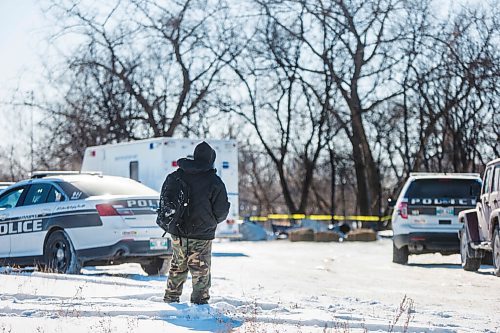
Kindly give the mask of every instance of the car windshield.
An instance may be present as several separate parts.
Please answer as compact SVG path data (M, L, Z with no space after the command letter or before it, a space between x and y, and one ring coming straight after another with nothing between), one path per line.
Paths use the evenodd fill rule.
M21 196L24 190L24 187L22 187L11 191L0 199L0 209L6 209L15 207Z
M138 182L125 178L116 178L96 177L92 179L81 180L61 183L59 184L70 198L70 200L74 200L83 199L92 196L115 195L127 195L158 196L158 193L152 189Z
M417 179L411 183L406 193L406 197L409 199L418 198L440 199L444 198L451 199L468 199L475 198L478 193L480 192L481 184L478 180L468 179L456 179L447 178L443 179Z

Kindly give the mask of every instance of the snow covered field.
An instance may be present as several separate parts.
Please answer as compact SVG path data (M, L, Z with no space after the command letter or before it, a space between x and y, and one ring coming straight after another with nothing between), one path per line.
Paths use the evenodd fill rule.
M287 241L255 242L224 242L214 244L212 299L209 305L195 306L188 303L191 280L188 281L180 305L163 304L162 299L166 277L146 277L139 266L133 264L110 267L87 267L81 276L58 275L42 273L8 273L0 275L0 333L15 332L72 332L246 332L403 332L500 332L500 278L493 277L490 266L483 266L478 273L464 272L459 265L459 256L424 255L411 257L408 267L392 264L392 242L384 239L371 243L291 243Z

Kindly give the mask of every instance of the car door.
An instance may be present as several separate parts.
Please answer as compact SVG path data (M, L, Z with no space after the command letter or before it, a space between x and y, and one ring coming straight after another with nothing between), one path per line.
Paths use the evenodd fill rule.
M16 212L16 208L26 189L25 185L20 187L16 187L0 195L0 258L5 258L10 257L11 251L11 233L13 232L14 226L11 221L16 218L15 216Z
M488 216L487 217L488 227L491 228L493 224L489 223L490 219L491 211L500 208L500 201L499 203L500 197L500 165L496 165L493 170L492 177L491 176L492 182L491 191L489 197L489 204L490 212ZM493 230L489 229L490 235L494 234L493 233Z
M492 188L489 199L491 209L494 210L500 208L500 165L496 165L494 169L492 180Z
M491 191L492 179L493 167L488 167L485 172L484 181L482 185L483 187L481 193L479 208L479 223L480 229L479 231L481 235L481 239L489 239L488 232L489 232L488 225L489 216L491 211L490 202L490 195Z
M47 204L47 200L52 187L51 183L35 183L29 187L23 201L16 208L15 214L18 218L17 222L18 224L16 232L11 235L11 257L26 257L39 256L43 255L43 245L46 233L44 226L44 221L46 221L52 213L54 209L51 204Z

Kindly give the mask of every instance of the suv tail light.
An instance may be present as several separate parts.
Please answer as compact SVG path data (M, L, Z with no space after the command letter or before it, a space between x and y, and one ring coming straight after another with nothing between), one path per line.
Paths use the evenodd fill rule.
M123 207L122 205L102 204L97 204L96 207L97 211L100 216L117 216L130 215L134 215L134 213L128 208Z
M408 217L408 204L405 202L401 202L398 207L398 212L400 216L404 219L407 219Z

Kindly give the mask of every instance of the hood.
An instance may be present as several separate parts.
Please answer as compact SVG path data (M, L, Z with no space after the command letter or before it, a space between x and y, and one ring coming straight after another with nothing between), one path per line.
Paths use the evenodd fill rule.
M216 153L214 149L206 142L202 142L196 146L193 155L193 159L186 158L182 158L177 161L178 166L187 173L198 173L203 172L214 169L214 164L216 157Z

